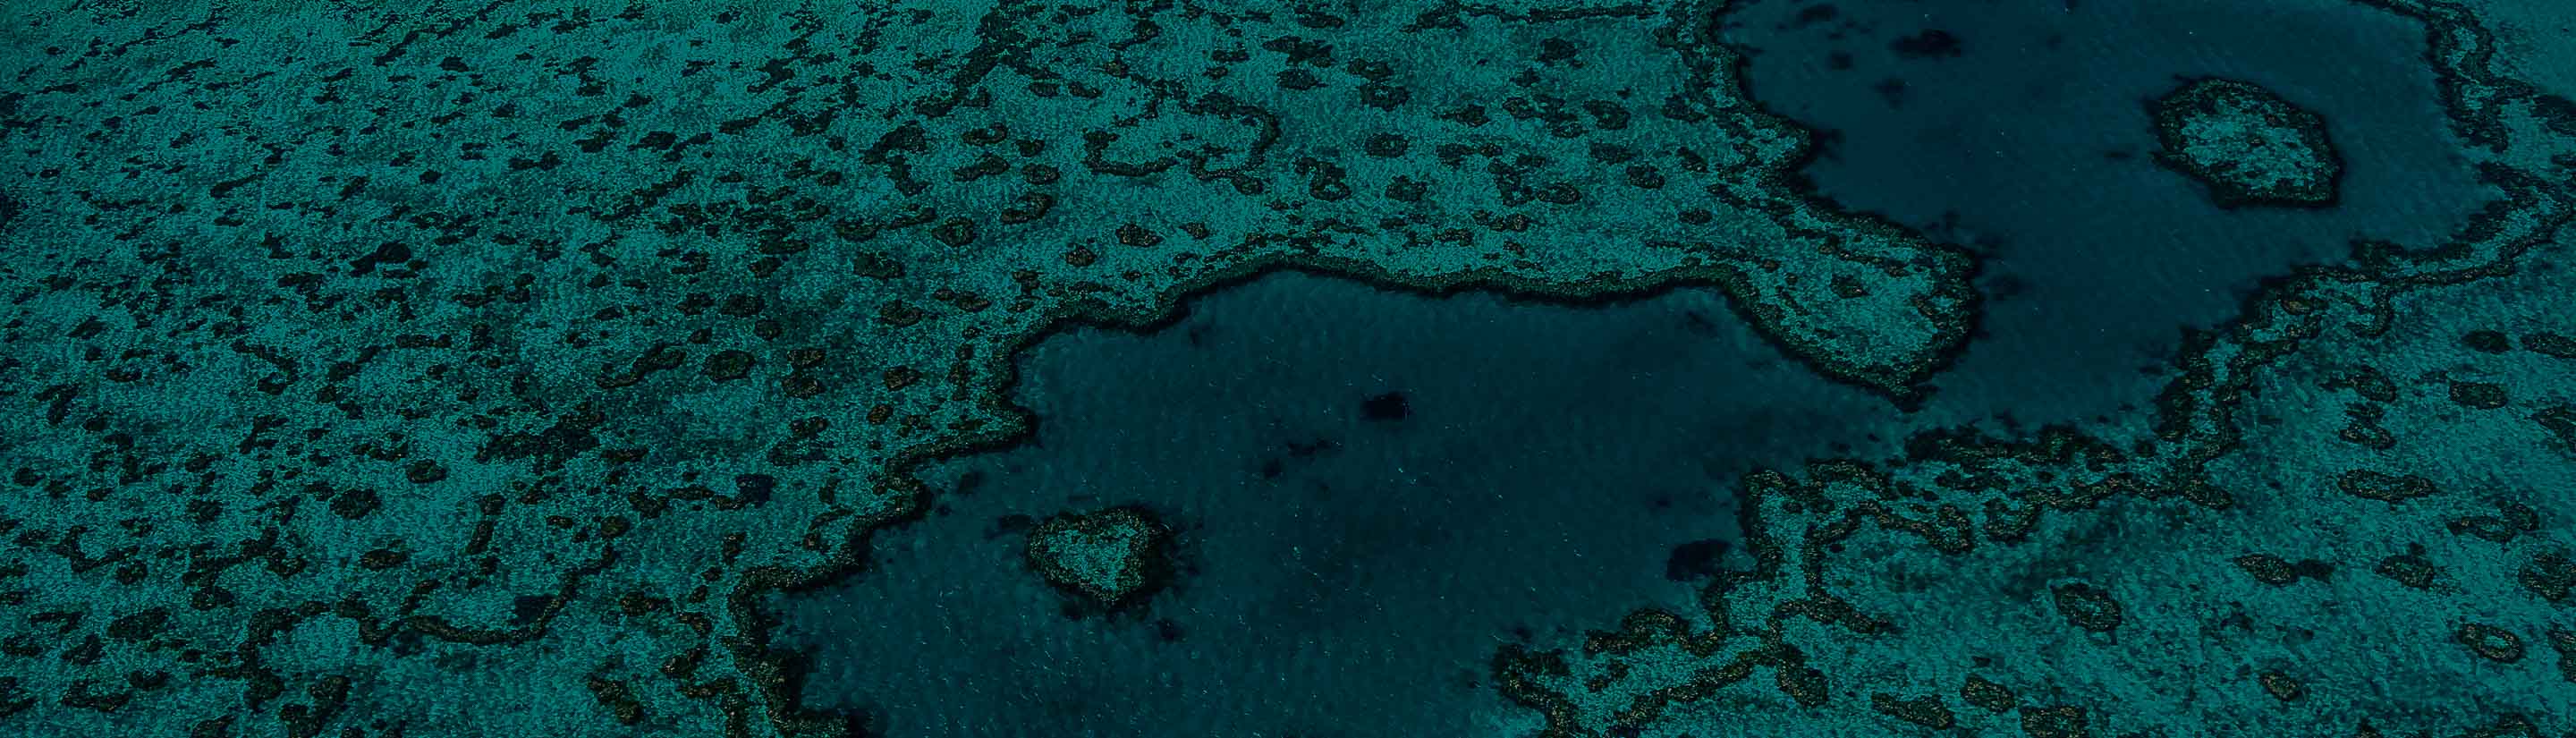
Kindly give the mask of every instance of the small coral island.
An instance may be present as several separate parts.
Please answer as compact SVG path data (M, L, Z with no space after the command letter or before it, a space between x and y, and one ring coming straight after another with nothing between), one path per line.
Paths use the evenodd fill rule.
M1062 513L1040 523L1029 532L1026 552L1028 563L1041 577L1059 588L1086 597L1105 609L1120 609L1147 599L1169 579L1170 567L1167 552L1171 531L1149 512L1133 507L1116 507L1088 513Z
M2335 203L2342 162L2329 142L2322 118L2257 85L2234 80L2210 78L2191 81L2151 104L2161 144L2156 160L2205 184L2220 206L2271 205L2322 207Z

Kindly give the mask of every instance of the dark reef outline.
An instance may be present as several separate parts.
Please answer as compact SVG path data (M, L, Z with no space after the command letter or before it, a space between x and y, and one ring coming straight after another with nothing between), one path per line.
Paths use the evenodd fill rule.
M2254 206L2273 206L2327 210L2340 204L2340 188L2349 168L2339 149L2334 146L2322 115L2299 107L2255 83L2222 77L2183 77L2176 88L2145 103L2163 148L2150 156L2159 166L2177 172L2199 184L2215 205L2225 211ZM2324 153L2326 172L2322 183L2282 196L2261 194L2193 161L2182 152L2185 145L2184 127L2200 99L2192 95L2207 83L2219 83L2248 88L2269 98L2261 101L2288 110L2288 124L2308 146ZM2246 93L2231 87L2229 92Z
M2477 81L2488 89L2474 90L2438 58L2444 48L2459 45L2447 39L2446 31L2464 31L2474 38L2461 66L2481 72L2491 52L2486 32L2467 19L2468 12L2448 3L2435 3L2422 15L2395 6L2388 0L2352 0L2426 22L2433 45L2426 55L2434 64L2446 108L2452 111L2455 130L2464 138L2493 149L2505 148L2504 130L2490 109L2503 100L2527 101L2551 129L2576 137L2576 105L2515 80L2490 78ZM688 623L702 632L735 629L716 638L738 656L753 654L743 661L745 673L761 687L759 694L747 695L729 679L708 686L682 685L680 691L693 697L715 694L729 718L728 735L745 735L754 699L763 700L774 724L784 727L791 722L815 731L865 735L865 724L848 716L803 712L794 703L793 690L780 697L777 687L802 674L797 654L772 652L764 640L745 636L765 636L774 621L760 628L727 628L702 621ZM2244 319L2230 321L2228 330L2242 331L2263 308L2280 307L2285 312L2299 312L2282 304L2299 299L2292 294L2300 287L2321 279L2372 279L2369 275L2389 273L2407 265L2431 265L2470 253L2472 245L2466 237L2456 237L2434 250L2404 250L2395 245L2375 242L2355 243L2355 251L2364 260L2358 269L2303 268L2298 274L2266 279L2261 290L2245 299ZM722 593L735 623L759 622L757 600L766 585L770 591L786 591L800 579L818 588L840 580L834 577L811 579L806 574L837 571L839 575L857 575L863 567L852 561L845 572L836 569L840 564L812 570L766 567L745 572L740 584ZM262 684L255 652L278 633L307 618L333 613L355 621L364 630L390 636L407 626L420 629L421 623L376 624L376 619L344 611L330 612L316 604L296 609L257 612L250 620L252 633L239 647L248 656L241 668L254 672L246 677L255 693ZM2513 255L2544 239L2569 219L2563 208L2546 225L2495 263L2446 272L2390 278L2378 285L2381 324L2385 326L2386 301L2399 284L2449 284L2512 273ZM2212 389L2212 370L2204 353L2212 335L2200 333L2177 361L2199 385L2188 388L2180 376L2168 390L2177 396L2175 404L2159 403L2161 414L2175 423L2176 438L2189 432L2188 423L2199 414L2185 407L2199 402L2187 389ZM2492 229L2519 209L2536 208L2544 190L2565 190L2566 184L2498 168L2481 176L2512 190L2511 200L2495 202L2468 230ZM863 552L875 527L897 525L926 507L927 491L918 491L906 509L865 522L826 558L839 562L855 551ZM1249 273L1236 275L1243 282L1283 270L1302 270L1344 279L1361 278L1294 257L1248 267ZM492 631L502 635L489 642L520 642L543 632L566 598L558 597L531 624L507 631ZM1001 356L1017 356L1021 350L1060 329L1073 329L1081 326L1052 323ZM1542 288L1540 301L1566 302L1562 288ZM1652 294L1686 285L1664 285L1660 287L1635 287L1630 294ZM1170 307L1174 310L1187 309L1180 304L1200 293L1182 289ZM1801 160L1815 156L1813 142L1802 135ZM601 566L620 552L612 544L601 550ZM567 576L560 591L569 595L579 570ZM1457 289L1499 290L1467 278L1468 285ZM2556 163L2576 170L2576 156L2561 156ZM2226 392L2243 392L2244 380L2230 381ZM2237 429L2221 422L2219 431L2231 437ZM15 93L0 93L0 107L5 107ZM887 474L917 465L888 465ZM2481 118L2462 113L2473 108L2487 113ZM1200 292L1222 288L1213 282L1200 288ZM1716 0L1716 7L1725 8L1727 0ZM1730 305L1741 303L1730 293ZM1007 395L997 395L1007 407ZM777 658L773 663L753 658ZM1109 327L1120 327L1112 317Z
M975 393L994 402L981 409L1007 421L994 430L952 441L927 443L898 453L873 482L883 489L898 491L908 502L892 514L852 522L853 539L832 553L826 569L798 572L767 568L748 570L730 600L735 622L746 624L734 639L736 657L775 705L791 705L781 732L801 736L875 736L874 732L813 732L816 719L831 723L842 719L803 708L800 696L811 656L766 646L781 623L758 602L772 594L809 594L865 574L864 556L876 534L927 518L937 493L918 481L917 472L925 467L966 457L1008 451L1034 441L1043 418L1012 401L1030 348L1061 333L1100 329L1144 336L1174 327L1192 317L1191 305L1199 300L1267 277L1290 273L1355 282L1376 289L1436 299L1471 293L1496 295L1508 303L1582 308L1631 303L1688 289L1728 289L1733 273L1716 269L1685 269L1623 282L1581 294L1530 286L1499 268L1485 268L1429 283L1396 279L1361 263L1299 256L1251 264L1180 290L1161 310L1120 311L1096 300L1076 302L1043 329L992 355L1005 370L986 374L999 380ZM1920 405L1920 394L1892 394L1873 385L1857 385L1908 409ZM1769 341L1780 342L1745 312L1744 303L1729 290L1727 304ZM1808 361L1808 354L1782 349L1823 376L1834 377ZM1958 352L1943 353L1944 366Z
M1087 512L1068 511L1053 515L1037 523L1027 534L1024 561L1030 571L1057 590L1075 599L1067 606L1076 614L1110 614L1140 611L1154 596L1172 584L1178 573L1176 566L1176 532L1161 515L1145 506L1133 504L1120 504ZM1131 518L1146 530L1145 552L1129 555L1129 564L1140 573L1139 585L1121 592L1098 592L1072 581L1070 576L1056 573L1063 566L1039 554L1036 535L1051 525L1062 525L1086 529L1092 528L1099 518L1113 515Z
M2353 267L2310 265L2265 280L2242 300L2238 315L2216 331L2188 330L2174 362L2176 374L2156 399L2154 436L2179 449L2154 480L2117 476L2097 486L2152 499L2178 496L2210 509L2225 509L2233 498L2207 482L2205 466L2237 446L2244 430L2224 417L2226 407L2252 387L2248 368L2276 358L2321 331L2313 319L2278 340L2253 340L2255 329L2269 326L2275 315L2299 317L2313 312L2300 295L2315 284L2332 281L2371 283L2372 335L2389 330L2392 299L2401 287L2450 285L2509 275L2520 256L2576 221L2576 186L2493 164L2480 168L2479 180L2506 190L2505 199L2492 201L2440 247L2412 251L2384 241L2355 240ZM2576 125L2576 109L2556 104L2528 82L2502 76L2491 70L2492 39L2469 12L2453 4L2427 1L2428 13L2419 14L2385 0L2351 1L2425 24L2430 41L2423 59L2433 70L2455 133L2468 142L2500 152L2508 146L2506 129L2494 107L2507 100L2532 101L2546 123ZM1722 573L1702 590L1703 614L1721 628L1693 635L1681 617L1655 609L1632 612L1613 631L1597 631L1583 644L1586 653L1628 653L1666 635L1696 656L1715 656L1734 632L1718 604L1731 589L1778 579L1785 543L1760 521L1763 498L1806 486L1777 471L1765 470L1748 477L1738 518L1756 567ZM1966 428L1926 431L1908 440L1907 453L1889 466L1943 458L1966 463L1977 457L2008 457L2041 463L2087 452L2093 460L2152 456L2150 440L2124 452L2070 425L2042 427L2033 441L1994 438ZM1773 631L1763 633L1765 644L1683 684L1641 697L1648 719L1664 705L1702 698L1752 676L1757 666L1775 666L1781 691L1804 704L1822 696L1804 694L1803 656ZM1491 674L1509 698L1546 716L1545 738L1586 736L1575 724L1572 702L1533 683L1521 673L1569 673L1561 651L1534 652L1509 644L1496 654ZM2543 213L2533 232L2504 245L2489 263L2443 272L2400 274L2405 266L2430 266L2472 255L2476 238L2502 231L2511 217L2522 212ZM1852 622L1847 603L1800 600L1772 612L1771 622L1798 615L1868 633L1876 621ZM1888 476L1872 464L1840 459L1811 462L1805 474L1816 479ZM2228 360L2229 378L2222 384L2210 356L2223 331L2243 341L2245 350ZM2044 500L2027 514L2088 508L2108 495L2087 493ZM1847 534L1867 510L1854 510L1835 526ZM2483 106L2470 101L2473 86L2493 93ZM2468 35L2469 50L2449 40L2452 31ZM1811 538L1800 542L1812 549L1833 540Z
M1689 266L1628 280L1603 278L1569 287L1512 276L1505 268L1485 267L1426 280L1408 280L1366 262L1305 255L1251 262L1178 285L1148 307L1123 311L1095 299L1069 303L1005 350L975 357L998 365L990 384L975 391L993 417L1008 419L998 427L903 449L871 481L882 489L899 492L906 503L890 513L852 521L850 538L827 555L825 565L800 571L774 566L747 570L725 601L738 632L723 639L768 710L772 727L788 736L880 736L864 716L804 706L801 690L812 668L811 654L770 646L781 621L760 603L772 595L813 593L864 574L875 534L926 518L934 492L918 481L916 471L939 462L1015 448L1035 439L1040 418L1012 400L1028 349L1060 333L1091 329L1150 334L1184 322L1197 299L1270 276L1289 272L1353 281L1375 288L1437 299L1470 292L1494 294L1509 302L1592 308L1639 301L1681 290L1715 288L1726 294L1729 308L1767 342L1822 377L1866 390L1909 412L1922 406L1930 390L1919 383L1956 363L1982 319L1983 298L1973 285L1983 260L1967 248L1932 241L1885 216L1849 209L1823 196L1800 172L1823 154L1812 131L1789 118L1749 101L1751 124L1793 134L1797 149L1776 165L1755 168L1758 182L1847 227L1908 240L1925 255L1955 269L1956 278L1938 281L1939 295L1961 303L1954 321L1926 313L1942 336L1937 350L1891 373L1832 363L1826 352L1774 329L1745 296L1750 281L1740 270L1720 265ZM1748 59L1721 39L1720 26L1739 0L1704 0L1705 8L1686 3L1673 11L1657 42L1680 53L1703 83L1713 79L1710 55L1721 56L1743 82ZM747 700L732 692L724 696L730 738L747 737ZM1568 15L1640 15L1630 9ZM1668 37L1685 27L1689 41Z
M772 566L745 572L743 583L726 596L736 622L759 624L722 639L743 661L746 673L762 685L758 697L771 709L773 724L805 731L866 735L865 726L844 716L807 712L795 705L794 691L782 689L801 681L804 669L799 655L768 650L765 635L776 624L757 615L756 599L769 592L805 591L838 582L841 576L860 574L864 565L850 558L850 552L862 551L875 529L897 525L926 510L927 491L914 489L914 502L903 511L860 523L861 531L831 557L841 563L823 569L798 572ZM1288 258L1249 266L1230 276L1220 276L1194 288L1180 289L1162 319L1138 323L1130 313L1073 311L1047 329L1036 332L1002 356L1017 356L1021 350L1061 330L1072 330L1087 326L1119 328L1149 332L1156 326L1178 321L1187 301L1210 292L1281 271L1303 271L1331 277L1368 281L1367 269L1317 264L1316 260ZM2482 117L2461 117L2459 111L2469 106L2462 82L2436 58L2435 66L2462 136L2501 149L2503 130L2491 112ZM905 487L910 477L900 472L937 459L1011 447L1014 439L1024 436L1034 427L990 438L919 449L899 457L909 461L888 466L886 475L903 475L903 481L890 483ZM2465 239L2456 239L2433 251L2400 251L2390 244L2356 243L2356 251L2364 255L2370 271L2390 270L2397 261L2428 264L2466 254L2470 247ZM2442 23L2462 24L2480 43L2469 55L2481 69L2489 54L2484 31L2455 17L2435 18L2411 14L2377 0L2353 1L2424 20L2435 43L2427 57L2438 57L2444 47ZM1503 292L1508 297L1513 293L1498 278L1461 275L1445 285L1428 287L1378 279L1376 286L1442 295L1469 290ZM2256 306L2278 302L2286 292L2314 277L2354 275L2349 269L2305 269L2298 275L2266 279L2264 289L2247 298L2249 316ZM1595 293L1591 297L1607 302L1648 297L1666 290L1729 284L1714 278L1704 283L1637 281ZM720 689L725 711L729 716L728 734L745 735L750 701L736 689ZM2490 179L2516 189L2514 202L2497 202L2496 206L2528 206L2537 196L2528 193L2551 185L2527 176L2505 177L2491 173ZM2403 280L2419 284L2451 283L2510 273L2510 265L2465 270L2447 275L2427 275ZM2483 79L2503 96L2543 100L2534 89L2515 79ZM1531 301L1579 305L1594 302L1553 288L1538 288L1526 294ZM274 613L266 626L255 626L254 631L275 632L303 619L324 614L308 607L305 612ZM2178 363L2193 370L2186 375L2205 379L2208 371L2200 349L2189 349ZM538 622L498 640L516 642L537 634L560 606L560 598ZM2175 404L2160 402L2161 414L2169 418L2188 416L2188 410L2174 410ZM2523 245L2547 238L2548 231L2568 219L2562 212L2553 223ZM2480 224L2490 224L2504 217L2503 207L2481 215ZM1798 162L1812 159L1816 152L1812 143L1802 146ZM2542 106L2562 118L2576 115L2576 111ZM244 650L253 650L263 639L256 636L245 641ZM2465 16L2456 6L2435 5ZM2194 341L2203 345L2212 339L2205 334ZM2184 380L2178 377L2173 389L2183 388ZM1007 394L996 394L1004 404L1008 408ZM603 551L603 559L614 554L613 547ZM2574 128L2576 121L2557 120ZM1741 306L1741 300L1730 299L1730 305ZM1007 388L1016 381L1001 383Z
M932 493L913 476L922 467L956 458L1009 450L1035 437L1038 418L1010 399L1026 349L1059 333L1090 328L1149 334L1184 321L1197 298L1278 273L1299 272L1436 298L1471 291L1495 293L1510 301L1581 307L1641 300L1675 290L1714 287L1727 291L1729 305L1767 340L1821 375L1867 389L1907 409L1920 406L1922 390L1908 383L1893 389L1843 373L1752 317L1738 292L1745 278L1724 267L1685 268L1637 279L1565 288L1511 277L1500 268L1486 268L1419 282L1399 278L1368 264L1296 255L1246 264L1178 286L1150 307L1121 311L1094 300L1072 303L1004 351L976 357L1005 367L981 393L988 411L1010 422L948 440L927 442L899 451L872 482L909 500L894 511L853 521L851 535L816 568L764 567L747 570L725 599L737 632L721 638L757 691L751 698L731 689L721 695L731 738L747 737L750 701L759 699L782 736L880 736L863 715L808 708L801 689L812 668L811 654L769 645L780 622L760 601L773 595L813 593L864 574L874 535L926 517ZM2350 1L2424 23L2429 43L2425 55L2456 134L2471 144L2501 152L2508 133L2493 107L2505 100L2543 100L2536 86L2491 71L2492 38L2463 7L2436 1L2420 14L2386 0ZM2496 229L2514 211L2533 209L2570 187L2491 166L2480 177L2508 189L2508 199L2493 202L2456 236L2435 249L2405 250L2384 242L2355 241L2357 267L2305 266L2288 275L2265 278L2221 331L2245 334L2269 308L2297 315L2297 288L2321 280L2369 280L2407 264L2431 265L2470 254L2469 234ZM2202 405L2189 392L2199 388L2222 400L2246 390L2242 372L2217 387L2207 353L2217 333L2187 330L2174 379L2157 399L2158 434L2170 442L2193 441L2164 479L2136 490L2146 496L2180 495L2216 508L2227 504L2222 492L2209 487L2198 469L2233 446L2241 430L2222 421L2210 430L2185 428ZM1798 172L1821 155L1811 130L1754 102L1755 120L1796 134L1797 154L1761 174L1762 180L1823 213L1901 234L1911 230L1883 216L1843 208L1822 195ZM1963 265L1962 278L1943 284L1964 300L1963 320L1941 326L1957 334L1936 356L1911 367L1913 377L1927 377L1949 366L1963 353L1983 303L1972 282L1983 261L1973 251L1917 239L1930 255ZM1507 697L1548 717L1548 738L1575 736L1567 706L1509 672L1524 666L1543 668L1556 656L1507 648L1494 659L1493 675ZM1758 524L1760 486L1748 482L1738 517L1758 566L1752 571L1723 572L1703 590L1703 601L1728 589L1775 577L1780 544ZM2072 453L2077 446L2119 453L2078 430L2052 425L2030 443L1988 438L1962 430L1926 432L1921 438L1973 438L1974 450L1944 443L1936 448L1954 453ZM2394 284L2446 284L2511 273L2513 259L2576 217L2564 207L2490 265L2445 273L2401 276L2378 285L2378 312L2383 315ZM1686 627L1669 613L1638 611L1586 644L1588 650ZM1696 31L1740 72L1749 61L1716 37L1717 25L1737 0L1706 0L1708 17ZM1739 680L1770 659L1741 656L1724 671ZM2297 340L2254 344L2277 355ZM1709 62L1686 48L1680 51L1696 68ZM1795 655L1795 648L1775 643L1766 652ZM1856 462L1828 461L1825 468L1867 467ZM2469 35L2468 50L2447 35L2454 31ZM2473 85L2490 93L2488 100L2471 100ZM2576 129L2576 111L2543 107L2568 117ZM2239 356L2231 364L2262 363Z

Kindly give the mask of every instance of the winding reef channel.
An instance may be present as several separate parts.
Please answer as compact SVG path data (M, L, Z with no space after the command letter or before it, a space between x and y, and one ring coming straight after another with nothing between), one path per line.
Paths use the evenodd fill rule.
M2361 57L2403 88L2374 122L2301 84L2225 68L2153 71L2247 79L2314 106L2347 162L2338 205L2290 216L2167 200L2193 228L2329 226L2324 236L2230 262L2161 321L2044 371L2124 369L2138 380L2051 386L1973 341L2002 275L2072 296L2025 235L1996 250L1974 236L2035 220L1941 223L1831 183L1863 137L1830 147L1750 98L1736 13L1819 11L1764 2L1316 5L946 3L743 9L503 0L359 9L343 3L92 3L14 3L0 35L0 289L0 399L0 474L0 732L46 735L468 735L833 736L921 734L1028 664L883 644L947 627L944 644L1048 654L1070 672L1139 676L1157 660L1222 655L1199 682L1135 683L1210 722L1150 722L1076 683L954 728L1013 736L1081 724L1107 733L1632 736L1987 734L2053 737L2199 734L2536 735L2576 731L2576 534L2576 315L2570 312L2576 101L2529 82L2567 37L2440 0L2280 0L2278 19L2420 37L2420 58ZM1671 403L1752 410L1689 434L1609 427L1521 448L1533 473L1341 506L1326 498L1439 479L1389 465L1419 457L1462 482L1498 473L1499 437L1421 432L1444 418L1547 423L1540 406L1475 409L1458 373L1416 372L1420 387L1276 382L1277 437L1192 423L1248 390L1160 408L1065 399L1085 391L1144 400L1169 386L1019 376L1080 342L1192 343L1183 299L1246 300L1302 279L1311 291L1584 322L1693 304L1636 351L1642 366L1677 341L1800 408L1756 428L1762 394L1711 392ZM1409 637L1374 662L1225 630L1229 615ZM1260 324L1225 319L1222 351L1141 372L1176 379L1257 374ZM1670 473L1585 450L1622 433L1644 442L1743 441ZM1972 58L1983 35L1961 28L1889 42L1905 58ZM1307 562L1260 546L1314 535L1313 584L1246 561ZM2140 155L2138 186L2204 196ZM2438 134L2446 165L2388 169ZM1051 516L1116 509L1075 540ZM2138 347L2193 325L2148 374ZM1558 493L1471 502L1564 473ZM1175 435L1050 438L1054 426ZM1599 559L1565 539L1631 535ZM1574 371L1526 356L1519 378ZM2372 197L2410 198L2405 212L2358 209ZM1267 487L1273 505L1211 503ZM1479 556L1464 531L1515 545ZM1222 598L1228 582L1286 604Z

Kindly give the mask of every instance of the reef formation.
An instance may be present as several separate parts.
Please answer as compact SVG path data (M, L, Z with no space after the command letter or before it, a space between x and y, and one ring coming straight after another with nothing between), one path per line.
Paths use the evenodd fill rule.
M1143 323L1183 296L1288 265L1431 289L1483 288L1599 297L1694 283L1724 288L1744 316L1823 373L1903 398L1965 340L1975 310L1967 257L1884 224L1819 206L1778 183L1808 151L1804 133L1744 101L1708 6L1383 6L1358 15L1327 10L1003 3L765 13L540 1L355 9L334 3L28 6L12 18L0 139L10 150L7 397L25 410L0 421L11 483L2 713L71 732L311 734L428 730L466 715L485 733L756 734L847 732L846 721L801 713L785 695L797 659L761 646L760 594L853 571L869 531L920 514L927 494L907 477L913 460L1013 438L1027 421L999 398L1018 347L1065 320Z
M1031 569L1054 586L1082 595L1103 608L1119 608L1149 596L1170 577L1171 564L1165 550L1170 544L1171 531L1156 520L1150 512L1133 508L1111 508L1088 513L1065 513L1040 522L1027 535L1026 555Z
M21 3L1 38L0 146L7 417L1 418L0 725L11 731L114 735L852 735L865 726L798 706L799 656L769 648L761 597L861 573L870 531L921 516L932 494L909 475L922 460L1009 441L1029 422L1002 399L1018 349L1067 320L1147 323L1183 296L1291 265L1408 286L1600 297L1712 284L1768 337L1822 373L1904 402L1968 340L1978 308L1963 253L1801 195L1784 180L1810 152L1807 135L1743 98L1734 55L1716 37L1725 2L1244 7L996 2L752 13L665 5L496 0L362 9L339 3ZM2147 732L2170 709L2274 730L2568 730L2565 529L2561 449L2524 448L2533 428L2566 442L2576 397L2539 381L2576 326L2549 325L2497 285L2557 286L2573 106L2489 69L2497 45L2466 8L2430 0L2365 0L2424 22L2462 135L2506 198L2450 244L2362 246L2353 267L2305 271L2266 290L2234 328L2193 339L2148 436L2055 431L2038 439L1926 438L1913 458L1762 475L1747 492L1759 570L1720 575L1702 612L1643 614L1585 645L1501 653L1495 673L1560 736L1871 732L1893 724L2015 727L2035 736ZM2503 342L2409 329L2424 301L2473 306ZM2167 674L2244 672L2240 692L2185 707L2155 687ZM2265 533L2325 518L2349 529L2342 542L2294 550ZM2135 568L2077 572L2044 564L2095 554ZM2234 608L2214 635L2169 613ZM2348 624L2360 600L2416 620ZM1933 561L1957 571L1933 582L1883 572ZM2375 693L2358 672L2406 673ZM2430 646L2390 656L2379 637Z
M1507 648L1494 667L1508 694L1549 716L1549 736L1987 734L2044 737L2209 734L2539 736L2576 729L2576 642L2564 616L2572 515L2562 408L2576 393L2562 378L2576 318L2544 298L2569 287L2572 112L2565 99L2495 72L2493 39L2462 6L2389 0L2368 5L2424 22L2453 122L2486 181L2506 193L2446 244L2357 243L2351 265L2307 268L2267 284L2223 330L2191 332L2148 424L2048 428L2027 439L1960 431L1921 435L1901 459L1825 461L1753 477L1744 524L1759 566L1722 575L1692 611L1645 610L1566 648Z
M2202 79L2188 83L2154 102L2153 113L2163 150L2156 155L2159 162L2202 183L2222 207L2254 205L2325 206L2334 205L2343 165L2329 138L2324 119L2259 86L2238 80Z

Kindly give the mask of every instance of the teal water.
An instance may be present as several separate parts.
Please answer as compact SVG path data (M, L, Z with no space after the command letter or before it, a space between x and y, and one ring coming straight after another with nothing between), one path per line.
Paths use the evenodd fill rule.
M1041 418L1036 436L1016 449L939 464L927 478L946 493L928 519L877 535L865 575L782 603L784 643L810 651L818 667L803 687L807 705L859 714L890 735L1066 735L1479 736L1528 734L1533 715L1502 702L1487 682L1487 659L1504 643L1568 643L1640 606L1687 607L1695 573L1742 564L1734 500L1742 473L1831 456L1890 457L1909 433L1958 425L2020 430L2050 423L2134 424L2164 379L2183 328L2220 322L2261 279L2343 259L2355 237L2437 245L2492 193L2474 180L2437 103L2418 27L2339 3L2288 4L2263 11L2210 2L2171 12L2093 4L1944 2L1857 4L1798 23L1799 4L1758 1L1738 17L1758 100L1829 135L1807 174L1816 194L1970 246L1985 260L1983 330L1917 413L1818 378L1763 343L1712 292L1688 290L1611 306L1522 305L1488 295L1428 298L1302 274L1276 275L1196 300L1184 320L1143 335L1089 328L1055 336L1028 353L1017 399ZM2190 74L2253 79L2326 116L2348 165L2340 207L2322 210L2219 209L2191 182L2147 159L2155 144L2144 103ZM1079 617L1020 564L1016 520L1117 504L1143 504L1175 522L1185 543L1180 581L1137 614ZM1397 392L1409 415L1370 419L1369 400Z
M1940 386L2045 387L2011 409L2034 425L2120 413L2120 404L2159 383L2136 369L2162 367L2183 326L2207 328L2231 316L2254 285L2302 265L2344 263L2354 238L2385 240L2416 248L2440 246L2498 191L2479 182L2438 98L2420 24L2343 0L2121 2L1950 0L1825 3L1755 0L1731 18L1729 38L1748 49L1751 91L1765 106L1824 133L1828 145L1805 173L1816 192L1844 206L1880 214L1983 253L1984 333ZM2253 81L2322 116L2346 165L2337 208L2216 208L2197 184L2152 161L2157 144L2147 102L2200 75ZM1937 54L1918 42L1934 31L1949 40Z
M2576 32L2545 3L2414 0L2468 55L2429 60L2425 26L2345 0L1943 0L1363 5L957 3L727 10L663 3L150 3L10 2L0 90L0 392L0 541L0 736L1163 736L1724 738L1787 735L2558 735L2576 713L2576 497L2576 328L2563 227L2576 209L2576 106L2481 70L2535 74ZM2344 162L2333 207L2221 209L2195 181L2153 162L2148 100L2205 75L2246 80L2322 117ZM1643 281L1734 246L1720 223L1757 229L1748 305L1700 287L1567 303L1410 291L1294 270L1227 281L1153 328L1068 327L1013 355L1050 315L1145 308L1157 294L1284 258L1434 282L1459 277L1577 292L1581 276ZM1133 504L1174 527L1170 580L1135 606L1104 614L1030 572L1021 546L1034 520ZM1975 254L1983 313L1967 346L1905 407L1811 368L1897 385L1956 326L1951 263L1767 191L1792 138L1748 121L1702 25L1745 52L1751 97L1819 136L1792 182L1822 210L1867 211ZM2346 259L2355 238L2437 247L2510 184L2457 283L2276 279ZM1642 624L1626 646L1586 642L1636 609L1709 606L1764 624L1670 651ZM2438 66L2458 65L2489 129L2495 156L2466 148L2436 97ZM1742 679L1652 717L1622 713L1633 698L1735 660ZM2174 383L2182 331L2232 325L2221 368ZM990 381L1014 364L1034 434L996 440ZM1757 543L1818 566L1742 576ZM983 450L893 470L914 449L973 440ZM1950 447L1907 437L1963 425L1991 434ZM2173 434L2143 432L2165 386Z
M1146 335L1091 328L1058 335L1026 354L1019 400L1042 419L1026 446L937 466L924 476L945 493L928 519L877 535L867 575L784 606L791 642L812 649L818 669L805 685L808 703L876 714L888 735L1493 735L1528 718L1489 688L1486 664L1501 643L1564 641L1640 606L1685 606L1711 566L1741 567L1733 489L1743 471L1843 452L1883 452L1920 418L1902 418L1880 398L1822 380L1760 340L1711 291L1684 291L1610 308L1516 303L1482 293L1435 299L1339 279L1286 272L1193 301L1184 320ZM1137 614L1106 618L1065 616L1059 596L1023 568L1011 517L1141 503L1175 526L1184 544L1181 579Z

